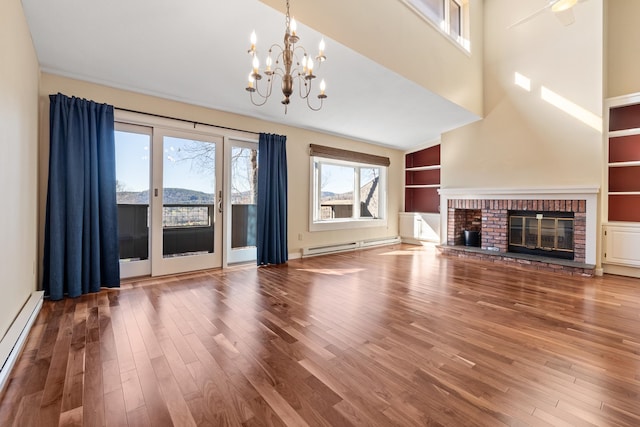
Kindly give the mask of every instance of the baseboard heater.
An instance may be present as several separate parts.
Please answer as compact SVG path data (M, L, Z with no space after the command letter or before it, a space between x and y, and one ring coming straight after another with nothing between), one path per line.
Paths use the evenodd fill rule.
M351 242L319 246L303 248L302 251L302 257L307 257L330 254L361 249L378 246L388 245L400 243L401 239L397 237L389 237L385 238Z
M1 365L0 374L0 394L8 381L10 373L18 358L25 343L32 326L43 304L44 291L34 291L23 307L5 335L0 341L0 361Z

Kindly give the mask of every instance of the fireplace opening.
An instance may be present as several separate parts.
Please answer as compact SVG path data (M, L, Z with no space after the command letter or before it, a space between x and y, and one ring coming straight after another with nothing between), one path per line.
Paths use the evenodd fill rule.
M524 211L509 211L509 238L508 251L513 252L544 256L570 260L574 260L574 214L570 212L546 212Z

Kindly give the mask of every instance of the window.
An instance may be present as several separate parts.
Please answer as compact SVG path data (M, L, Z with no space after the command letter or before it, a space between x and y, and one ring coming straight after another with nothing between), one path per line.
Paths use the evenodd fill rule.
M360 227L386 226L385 214L386 210L386 166L311 156L311 181L312 189L310 230L314 231Z
M441 30L442 32L450 37L466 50L470 52L470 47L468 29L468 0L404 0L402 1L421 16Z

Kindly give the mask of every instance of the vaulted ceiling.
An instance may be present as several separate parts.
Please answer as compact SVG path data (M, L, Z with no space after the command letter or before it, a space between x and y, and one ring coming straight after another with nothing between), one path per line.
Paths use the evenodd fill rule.
M251 65L247 52L250 32L255 29L258 36L258 49L264 54L272 43L281 43L285 25L284 15L257 0L239 0L229 1L195 0L184 2L165 0L112 0L103 2L80 0L22 0L42 71L248 116L407 150L437 139L441 133L478 119L474 114L325 36L327 61L315 69L318 75L326 80L328 98L322 111L312 112L295 94L286 115L277 93L262 108L252 105L245 89ZM314 56L322 35L299 22L300 43ZM295 1L290 7L295 15ZM398 7L406 7L398 1Z

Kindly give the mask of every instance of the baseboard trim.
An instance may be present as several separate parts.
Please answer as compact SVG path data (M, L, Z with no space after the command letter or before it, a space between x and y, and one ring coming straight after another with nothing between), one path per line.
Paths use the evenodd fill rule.
M23 307L7 332L0 342L0 361L3 365L0 369L0 394L3 392L13 368L21 352L33 324L43 304L44 291L35 291L31 295Z

